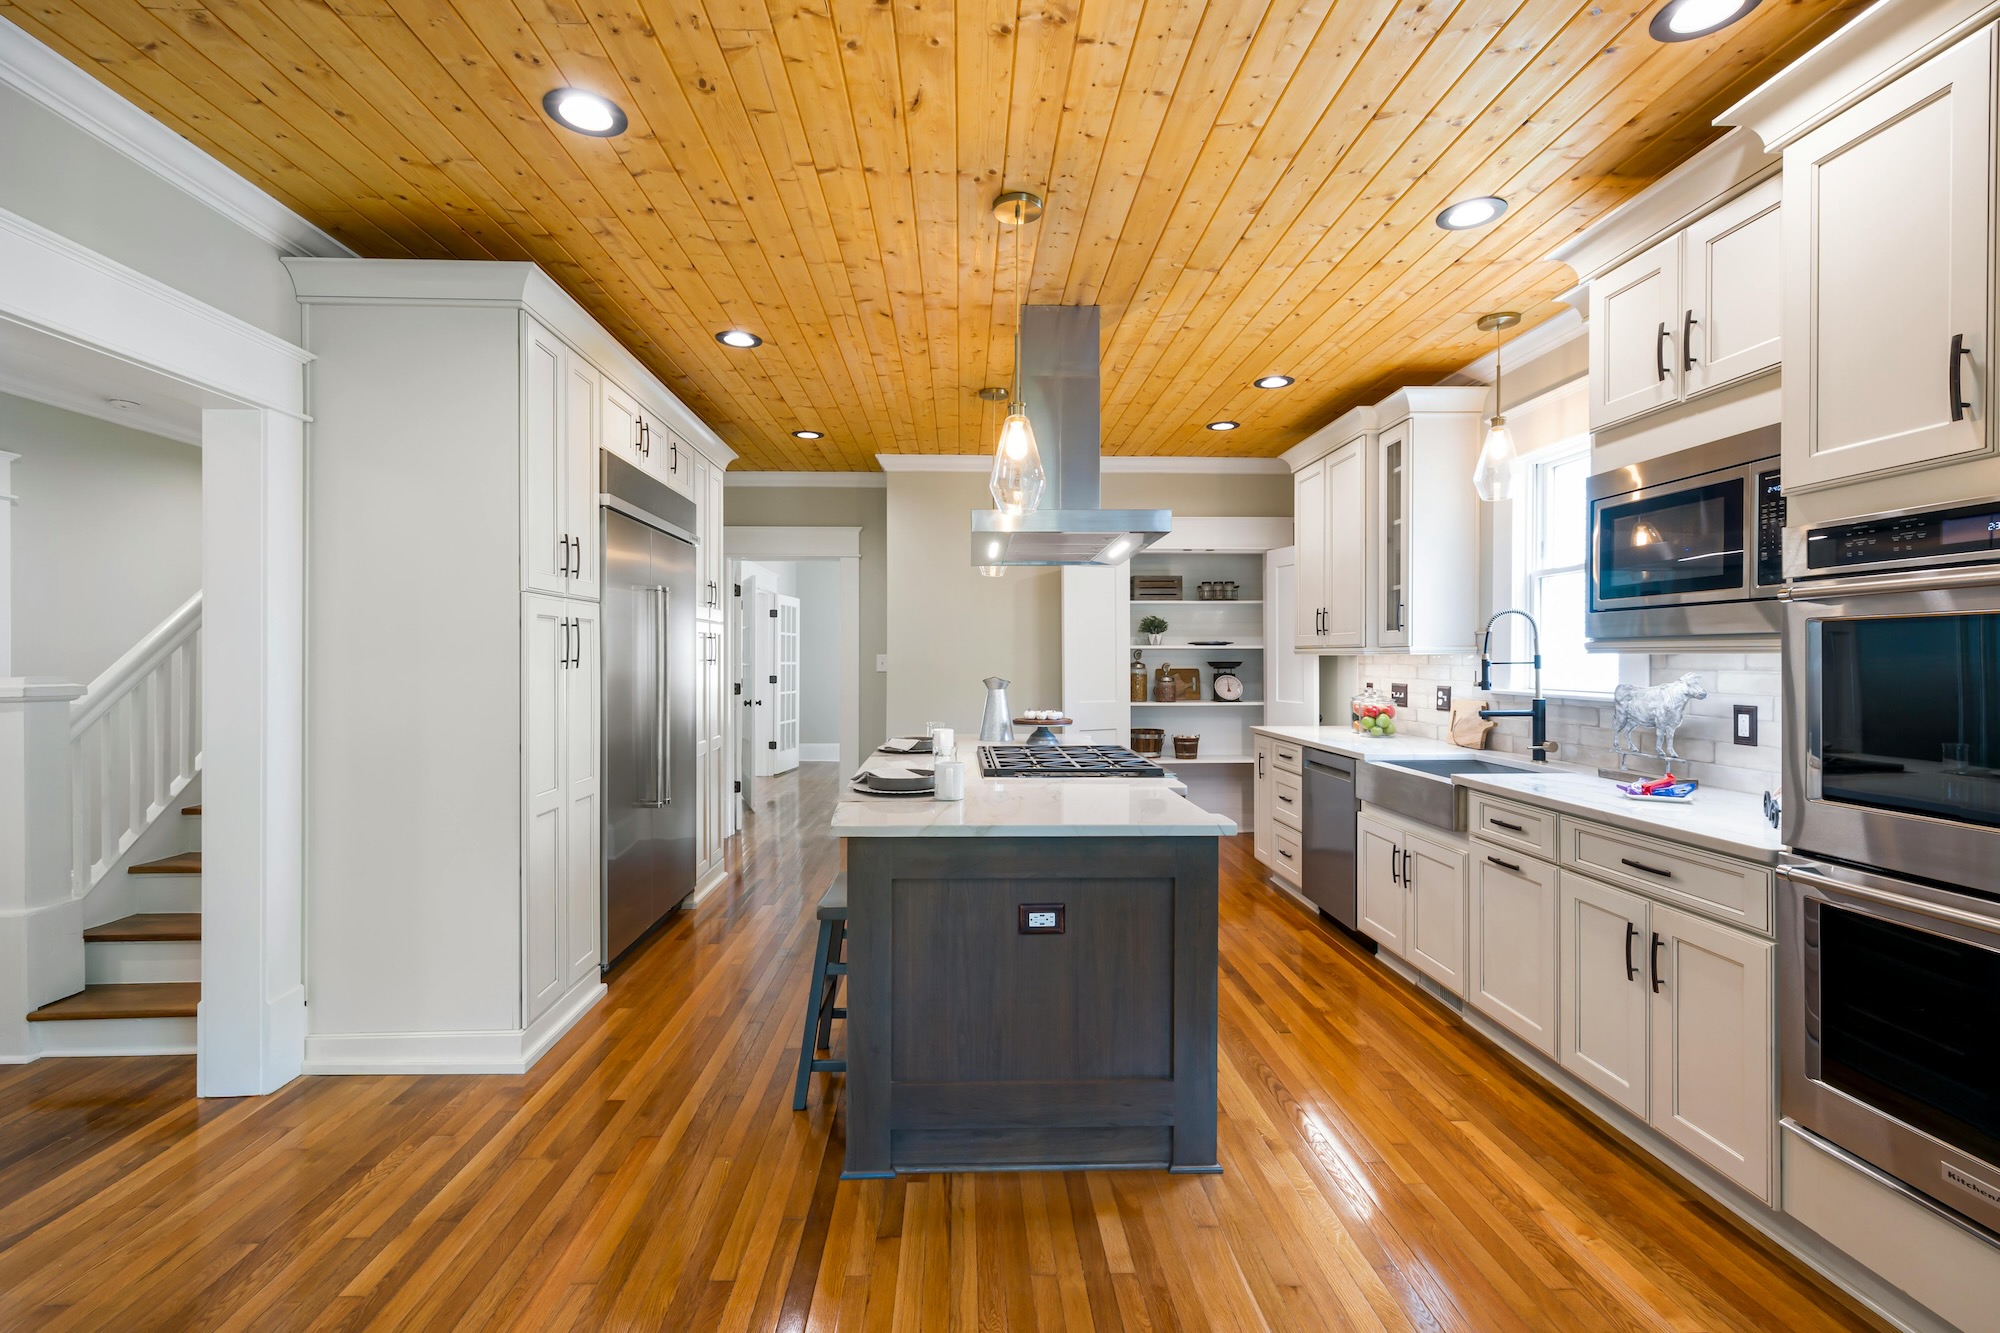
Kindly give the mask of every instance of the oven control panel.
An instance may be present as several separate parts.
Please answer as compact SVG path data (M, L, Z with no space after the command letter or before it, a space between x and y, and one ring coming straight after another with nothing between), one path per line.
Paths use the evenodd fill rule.
M1760 587L1781 585L1784 581L1783 556L1786 503L1782 492L1779 469L1773 468L1757 474L1755 495L1757 520L1755 582Z
M1806 533L1806 567L1812 571L1968 561L2000 557L2000 502L1989 502L1933 512L1889 516L1811 529Z

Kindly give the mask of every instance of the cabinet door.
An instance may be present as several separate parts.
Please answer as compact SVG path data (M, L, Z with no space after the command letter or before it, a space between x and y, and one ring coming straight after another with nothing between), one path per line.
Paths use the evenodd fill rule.
M1552 1058L1557 1052L1557 871L1551 864L1527 858L1480 853L1472 868L1471 989L1467 999L1477 1009Z
M568 355L566 347L547 330L523 316L522 414L523 486L523 589L560 595L568 591L569 573L576 563L567 504L569 457L563 445L566 425L563 404Z
M1322 576L1323 633L1320 641L1323 647L1359 649L1368 645L1368 551L1369 511L1367 478L1369 438L1363 435L1328 457L1325 484L1325 564Z
M1270 763L1269 741L1261 736L1253 736L1254 773L1253 802L1253 852L1259 862L1270 864L1274 858L1272 846L1272 785L1274 769Z
M566 386L563 405L564 433L562 443L565 476L564 529L571 542L568 596L594 600L599 596L597 427L599 417L600 377L594 366L572 352L567 355Z
M1375 489L1374 556L1379 577L1376 590L1374 630L1371 646L1398 647L1408 644L1407 616L1410 564L1408 543L1410 512L1410 425L1407 421L1381 433L1376 446Z
M1294 639L1298 648L1310 651L1323 647L1322 617L1326 604L1328 497L1326 477L1330 459L1319 459L1296 473L1294 517L1298 572L1297 593L1294 609Z
M1589 371L1591 428L1602 429L1678 400L1680 393L1680 258L1681 237L1676 233L1593 282L1589 294L1590 332Z
M1988 356L1991 151L1992 30L1989 26L1784 149L1784 341L1790 355L1784 378L1784 479L1787 490L1808 489L1862 475L1988 452L1990 369Z
M1565 871L1561 876L1561 1042L1558 1060L1570 1072L1641 1119L1647 1116L1648 1018L1650 995L1647 982L1648 902L1641 897Z
M709 497L711 465L700 455L690 455L684 465L688 469L691 495L697 506L696 532L700 539L697 551L697 576L696 599L698 620L716 621L721 616L721 544L711 533L711 511Z
M1087 733L1098 743L1127 744L1131 717L1130 663L1133 652L1129 595L1130 565L1122 563L1114 566L1064 566L1060 571L1061 605L1061 707L1076 725L1079 741Z
M643 451L643 418L635 399L607 377L601 380L599 438L601 446L636 466L646 466Z
M1683 235L1683 305L1680 347L1684 397L1690 397L1778 366L1781 359L1781 181L1773 177L1689 226Z
M563 711L562 729L564 846L561 891L563 914L563 953L567 961L565 990L597 973L600 961L601 860L600 743L601 738L599 620L597 604L571 599L565 608L569 624L569 666L560 670Z
M574 648L568 604L562 599L532 594L524 599L524 826L522 910L523 1025L531 1023L562 993L567 971L563 945L566 811L564 716L573 669L568 664Z
M1467 893L1468 854L1463 850L1417 834L1404 836L1402 866L1408 902L1407 959L1417 969L1461 997L1467 992L1466 939L1468 910Z
M677 434L654 414L642 408L644 464L650 473L676 491L693 499L692 470L693 452L684 447Z
M1358 928L1385 949L1399 956L1406 955L1407 895L1402 876L1401 830L1363 814L1357 821L1359 894Z
M1771 1155L1775 1124L1772 965L1774 944L1656 903L1651 909L1648 976L1652 992L1650 1121L1657 1130L1762 1200L1772 1201Z
M1267 724L1311 726L1318 725L1319 673L1317 658L1296 652L1285 640L1295 622L1299 576L1296 545L1268 551L1264 557L1265 703L1263 719Z

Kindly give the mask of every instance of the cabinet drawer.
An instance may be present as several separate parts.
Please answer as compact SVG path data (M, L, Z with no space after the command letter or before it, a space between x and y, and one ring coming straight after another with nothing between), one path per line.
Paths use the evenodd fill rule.
M1300 774L1302 770L1302 747L1296 742L1275 740L1270 743L1271 763L1276 769L1293 774Z
M1680 904L1725 923L1768 935L1772 928L1772 878L1770 869L1585 821L1565 818L1562 822L1561 863L1605 881L1632 888L1656 898Z
M1557 819L1555 814L1474 792L1469 799L1468 829L1476 838L1549 861L1555 860L1557 851Z
M1302 849L1298 832L1279 823L1273 830L1273 869L1283 877L1295 885L1302 884Z
M1301 778L1281 771L1273 775L1273 816L1281 824L1288 825L1295 829L1301 828L1302 800Z

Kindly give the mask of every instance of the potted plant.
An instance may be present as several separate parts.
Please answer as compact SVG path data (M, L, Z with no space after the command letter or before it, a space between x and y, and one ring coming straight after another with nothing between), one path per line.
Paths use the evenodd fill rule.
M1165 619L1156 615L1148 615L1139 622L1138 628L1146 637L1149 644L1156 645L1160 644L1165 633L1169 627Z

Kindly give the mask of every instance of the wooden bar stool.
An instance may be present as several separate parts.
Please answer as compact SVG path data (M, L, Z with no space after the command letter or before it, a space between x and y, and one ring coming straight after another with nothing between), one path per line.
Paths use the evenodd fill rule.
M830 1048L832 1020L847 1018L847 1008L834 1004L840 979L848 970L845 955L846 926L848 911L846 874L838 873L820 900L816 912L819 924L812 982L802 1040L793 1110L802 1112L807 1105L809 1076L814 1072L846 1072L847 1062L843 1059L815 1058L816 1051Z

